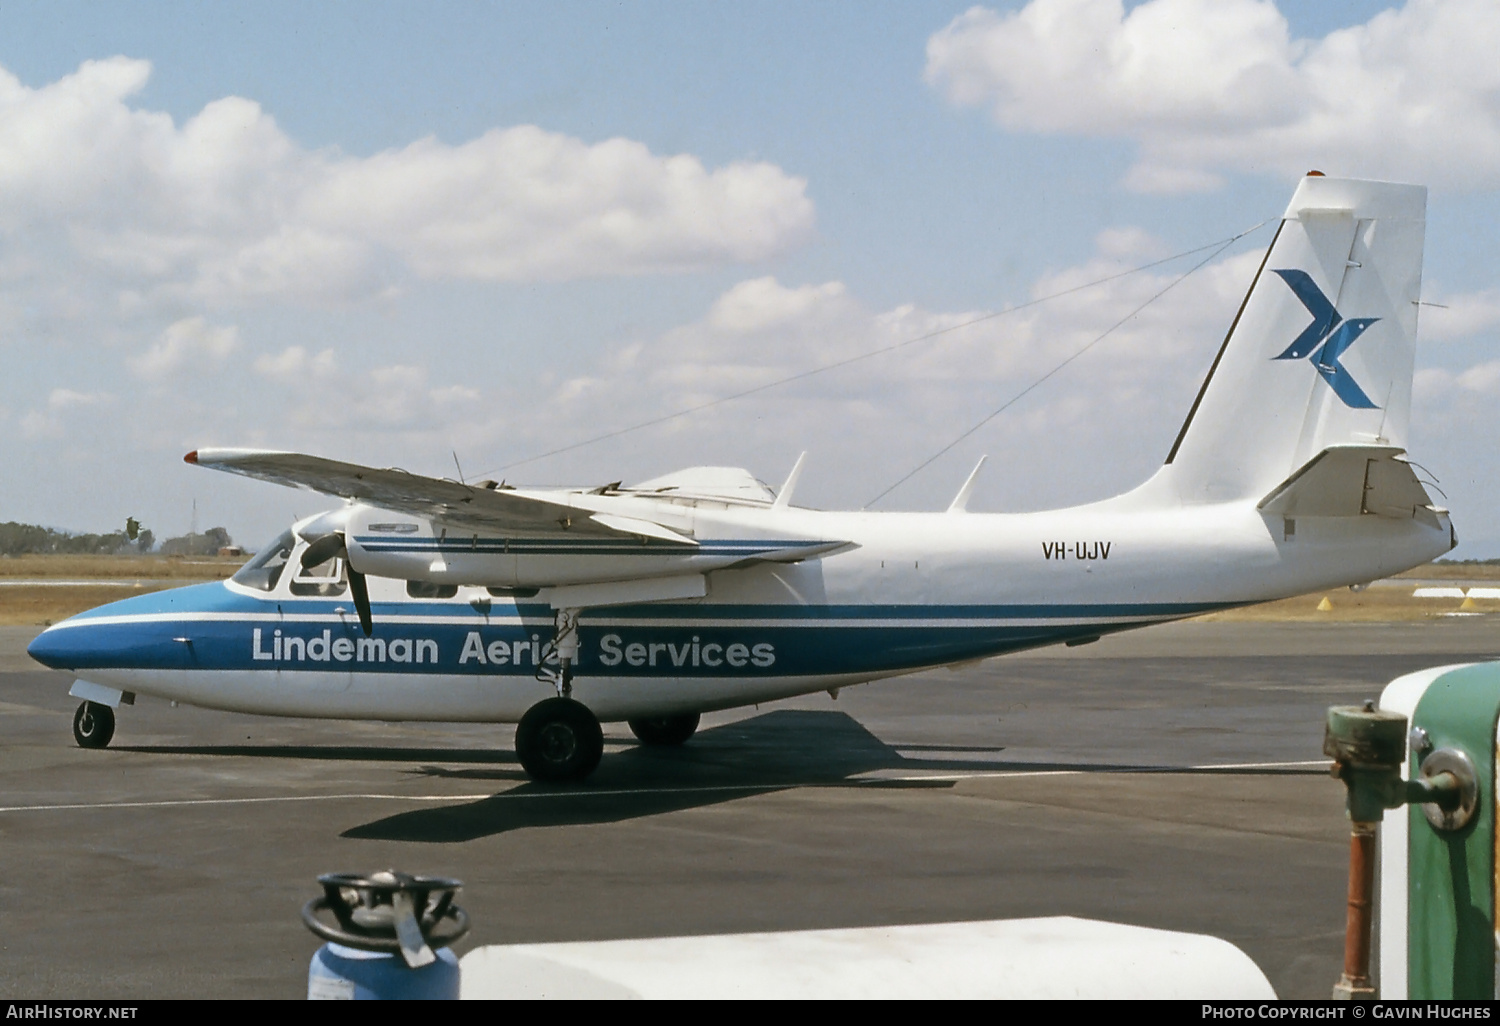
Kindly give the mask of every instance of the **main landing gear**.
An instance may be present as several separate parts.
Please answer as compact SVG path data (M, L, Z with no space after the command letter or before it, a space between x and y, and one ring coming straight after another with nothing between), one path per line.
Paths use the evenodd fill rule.
M596 769L602 757L603 734L597 717L586 706L571 697L573 670L579 655L578 610L564 609L557 611L552 647L557 656L557 670L542 668L537 676L553 685L558 695L535 704L525 713L517 728L515 746L520 763L532 779L545 782L581 781ZM696 731L701 720L697 712L672 716L652 717L628 721L629 728L645 746L676 746L685 743Z
M73 732L76 743L82 748L101 749L106 747L112 738L115 728L115 719L114 712L109 706L89 701L83 701L77 709L73 721Z
M554 697L535 704L522 718L516 731L516 751L523 767L534 780L549 782L578 781L587 777L597 766L602 756L603 742L602 730L596 716L585 706L569 697Z
M558 610L553 645L558 657L559 669L545 677L557 689L557 696L538 703L526 712L517 728L515 746L521 765L534 780L549 782L576 781L586 778L598 765L602 756L603 736L599 721L587 707L571 698L573 669L579 652L578 610Z
M700 721L700 715L695 713L681 715L628 720L628 727L645 746L678 746L684 743L695 733Z

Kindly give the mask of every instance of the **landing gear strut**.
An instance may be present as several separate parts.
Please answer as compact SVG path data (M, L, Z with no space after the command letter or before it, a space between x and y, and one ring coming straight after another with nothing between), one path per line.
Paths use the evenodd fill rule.
M559 669L552 674L554 686L560 698L571 699L573 670L578 658L580 647L578 628L579 611L574 609L559 609L556 613L552 646L558 657Z
M557 691L557 697L541 701L527 711L518 725L515 744L519 760L529 776L538 781L579 781L591 774L602 757L603 743L602 730L596 717L587 707L571 698L573 671L580 649L578 633L578 610L560 608L557 612L552 646L558 657L558 670L547 672L546 677Z
M629 720L628 726L638 739L646 746L678 746L684 743L695 733L700 721L700 715L696 713L674 716L658 717Z
M114 712L109 706L89 701L83 701L76 711L73 722L73 732L76 743L82 748L101 749L106 747L112 738L115 727L115 719Z

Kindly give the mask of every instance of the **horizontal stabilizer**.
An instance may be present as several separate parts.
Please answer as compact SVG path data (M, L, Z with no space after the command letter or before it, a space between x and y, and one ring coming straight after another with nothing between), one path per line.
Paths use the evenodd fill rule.
M1257 508L1268 514L1288 516L1356 516L1367 514L1403 519L1419 516L1418 510L1432 508L1432 500L1398 447L1371 445L1337 445L1324 449L1265 497Z
M730 467L698 466L681 470L636 484L621 490L636 494L653 494L674 498L710 498L736 504L768 506L776 497L771 489L745 469Z

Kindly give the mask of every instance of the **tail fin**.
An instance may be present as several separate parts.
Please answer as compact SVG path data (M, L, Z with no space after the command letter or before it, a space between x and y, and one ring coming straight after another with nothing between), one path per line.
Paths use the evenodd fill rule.
M1301 181L1242 306L1167 459L1167 475L1183 502L1209 502L1262 497L1330 446L1349 445L1405 448L1408 428L1425 222L1425 187L1329 178L1314 173Z

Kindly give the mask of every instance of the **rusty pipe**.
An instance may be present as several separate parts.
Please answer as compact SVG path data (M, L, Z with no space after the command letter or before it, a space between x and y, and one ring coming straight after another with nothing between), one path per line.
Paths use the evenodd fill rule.
M1370 968L1377 823L1353 821L1351 825L1349 877L1343 974L1331 997L1342 1000L1375 1000L1376 994L1370 975Z

